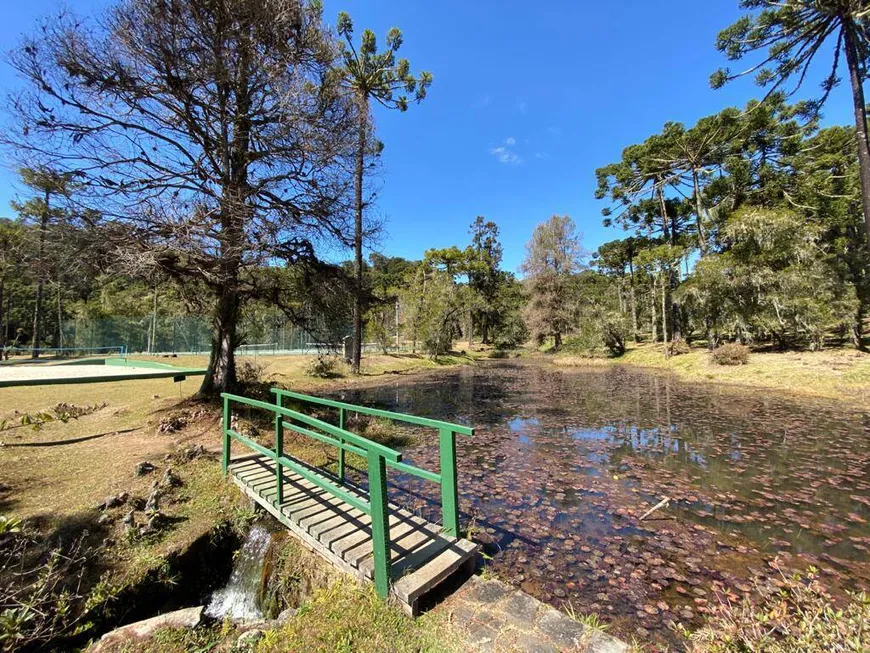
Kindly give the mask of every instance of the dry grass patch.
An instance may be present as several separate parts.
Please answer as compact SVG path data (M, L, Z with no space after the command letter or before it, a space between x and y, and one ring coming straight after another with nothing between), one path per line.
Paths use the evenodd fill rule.
M850 349L833 349L814 352L753 352L744 366L722 366L714 364L706 348L693 347L690 353L668 358L664 356L661 345L631 345L624 357L613 359L589 359L563 355L552 356L552 363L559 366L589 366L632 365L670 371L686 381L714 382L779 390L802 395L834 399L853 404L865 404L870 398L870 355Z

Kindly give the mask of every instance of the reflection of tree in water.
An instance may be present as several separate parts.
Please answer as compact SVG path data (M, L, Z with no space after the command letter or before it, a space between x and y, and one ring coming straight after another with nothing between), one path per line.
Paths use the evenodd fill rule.
M570 600L574 606L609 616L617 623L654 630L672 618L690 622L702 615L713 584L738 592L778 553L792 566L819 565L832 583L870 588L870 442L867 415L815 400L797 400L719 386L684 384L669 377L625 368L556 369L533 361L511 361L437 373L418 381L342 393L344 400L473 425L477 428L474 439L458 438L460 505L466 523L470 516L496 546L495 568L506 578L553 603ZM431 484L394 475L392 481L410 492L392 494L432 518L439 517L437 489ZM437 471L437 440L426 430L405 453L410 462ZM671 507L643 523L637 518L663 496L672 498Z

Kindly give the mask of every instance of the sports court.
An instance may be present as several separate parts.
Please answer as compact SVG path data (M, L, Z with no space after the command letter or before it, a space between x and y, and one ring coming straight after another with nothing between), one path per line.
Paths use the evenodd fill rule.
M175 381L183 381L189 376L201 376L206 373L206 369L194 369L177 367L163 363L131 359L124 356L113 357L73 359L53 358L37 361L27 359L10 361L0 364L0 388L5 387L91 383L162 378L171 378Z

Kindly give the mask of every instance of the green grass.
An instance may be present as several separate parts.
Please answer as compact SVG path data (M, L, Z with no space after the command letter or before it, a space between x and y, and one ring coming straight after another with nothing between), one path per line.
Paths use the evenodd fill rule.
M428 615L415 619L408 617L396 607L381 600L370 586L362 586L351 580L342 578L321 589L316 590L300 609L298 614L282 628L268 631L257 649L258 653L277 653L287 651L303 651L315 653L349 653L359 651L370 653L447 653L464 650L446 620L434 615Z

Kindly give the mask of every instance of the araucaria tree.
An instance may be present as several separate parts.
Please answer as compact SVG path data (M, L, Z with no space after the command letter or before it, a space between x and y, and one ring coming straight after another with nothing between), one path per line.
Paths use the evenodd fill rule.
M208 290L214 325L209 367L200 391L205 394L232 387L236 381L234 350L239 342L237 326L243 304L257 298L281 303L280 275L265 273L264 267L313 259L313 243L322 238L341 239L347 230L347 180L337 163L349 154L355 112L335 74L340 51L322 21L320 3L290 0L121 0L107 11L96 26L67 14L45 24L35 37L25 41L10 58L13 66L29 84L26 91L12 100L18 128L7 136L21 158L74 177L80 201L100 210L94 222L115 245L117 258L155 268L178 281Z
M761 61L744 71L718 70L711 78L711 84L717 88L740 75L755 74L756 83L775 92L792 81L791 94L800 87L810 72L817 57L824 52L829 56L827 73L822 82L821 95L813 104L819 109L840 81L838 71L841 61L845 59L850 82L853 104L864 216L867 241L870 245L870 141L868 141L863 84L867 75L867 61L870 54L870 6L866 0L739 0L741 8L760 12L744 16L719 34L716 47L732 61L737 61L757 51L766 51Z
M24 168L20 172L22 182L34 196L29 200L22 202L13 202L13 206L25 222L34 226L32 232L35 242L30 249L31 255L28 262L36 281L35 286L31 339L31 358L39 358L42 339L43 301L48 269L46 252L49 230L55 221L62 220L65 213L58 200L68 194L69 184L69 177L47 168L39 169Z
M408 107L408 94L418 102L425 98L427 90L432 80L432 75L426 71L416 77L410 73L410 65L407 59L396 59L396 54L402 44L402 32L396 28L389 29L386 39L387 48L379 53L375 34L369 29L364 30L359 48L353 44L353 24L349 15L343 11L338 17L337 30L345 40L342 44L343 65L341 69L343 83L351 92L356 101L357 115L357 131L354 174L355 190L354 262L355 290L353 321L353 351L351 365L354 373L359 373L362 347L363 281L363 251L364 176L366 152L370 149L371 123L370 106L372 99L385 108L405 111Z
M476 301L471 313L479 325L483 344L490 344L490 330L498 325L501 314L499 305L500 291L508 280L505 273L499 269L502 258L502 246L499 240L499 229L495 222L486 220L479 215L471 225L472 244L465 252L469 288L474 292ZM469 327L469 339L472 339L473 323Z
M555 349L561 348L563 335L571 329L573 324L568 288L574 274L582 269L584 254L575 223L567 216L553 216L547 221L538 225L526 247L526 256L521 267L525 277L530 298L525 315L527 325L532 335L541 345L547 337L553 337Z

